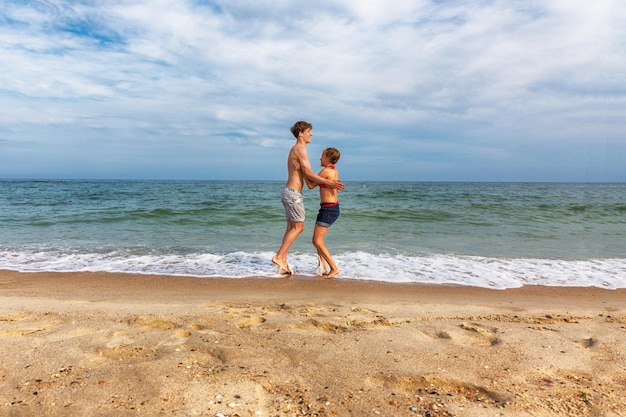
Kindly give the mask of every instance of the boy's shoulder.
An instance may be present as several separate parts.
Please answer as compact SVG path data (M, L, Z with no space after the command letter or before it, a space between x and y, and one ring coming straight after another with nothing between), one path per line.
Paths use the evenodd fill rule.
M322 169L321 173L328 177L338 175L338 171L334 167L328 166L327 166Z
M297 143L291 148L291 152L295 154L300 155L302 154L307 155L307 153L306 146L302 144Z

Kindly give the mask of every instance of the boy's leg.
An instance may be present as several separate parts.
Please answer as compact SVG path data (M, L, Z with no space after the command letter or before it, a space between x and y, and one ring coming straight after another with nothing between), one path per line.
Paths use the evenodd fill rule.
M288 220L281 246L276 254L272 259L273 263L279 267L279 274L290 274L292 273L287 262L287 255L290 248L297 238L304 230L304 222L296 222Z
M312 240L313 244L316 248L319 256L322 262L326 262L331 270L327 273L323 274L323 278L330 278L335 275L337 275L340 271L336 265L328 249L325 245L324 239L327 232L329 228L327 227L316 224L315 227Z

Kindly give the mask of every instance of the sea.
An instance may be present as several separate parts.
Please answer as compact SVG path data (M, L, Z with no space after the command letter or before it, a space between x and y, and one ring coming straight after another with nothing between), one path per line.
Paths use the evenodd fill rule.
M379 281L394 283L446 284L502 289L531 285L597 287L608 289L626 288L626 183L503 183L439 182L346 182L346 190L339 193L341 216L328 232L325 241L342 272L333 279ZM120 180L0 180L0 269L27 272L50 271L98 271L177 276L241 278L247 277L280 278L270 260L280 246L286 223L280 199L283 181L142 181ZM297 275L315 277L318 261L311 239L319 203L317 189L304 192L307 215L304 232L291 248L288 262Z

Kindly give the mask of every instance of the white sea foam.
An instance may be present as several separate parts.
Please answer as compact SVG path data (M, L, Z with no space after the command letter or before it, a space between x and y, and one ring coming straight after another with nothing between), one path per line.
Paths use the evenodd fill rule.
M342 272L336 278L341 279L370 280L397 283L449 284L500 289L520 287L526 285L601 287L607 289L626 288L626 259L568 260L542 259L509 259L446 255L434 255L414 256L375 254L362 252L336 254L335 259ZM271 262L272 252L251 253L247 252L235 252L224 254L130 254L121 252L99 253L65 253L58 251L22 251L6 250L0 252L0 268L25 272L52 271L64 272L83 271L96 271L170 275L179 276L239 278L246 277L278 277L276 269ZM316 276L317 257L310 253L292 253L289 258L290 264L297 274Z

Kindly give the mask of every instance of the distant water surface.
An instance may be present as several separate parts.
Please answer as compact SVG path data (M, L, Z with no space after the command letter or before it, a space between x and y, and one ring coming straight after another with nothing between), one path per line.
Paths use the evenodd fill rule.
M346 191L340 193L341 217L327 234L327 243L342 271L337 279L351 279L468 285L492 288L509 288L524 285L626 287L626 184L485 183L362 182L348 182ZM261 181L38 181L0 180L0 268L22 271L106 271L210 277L277 276L270 259L279 246L285 226L284 213L279 197L283 182ZM305 232L291 249L290 264L299 274L314 275L317 262L310 240L319 203L317 190L305 191L307 214Z

